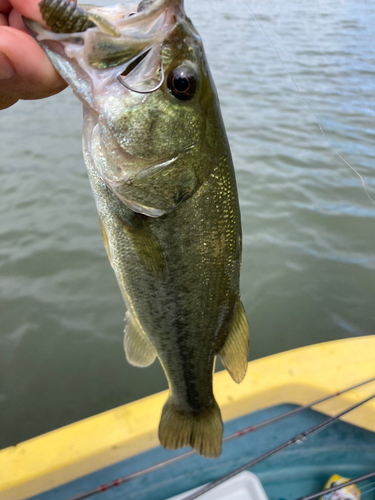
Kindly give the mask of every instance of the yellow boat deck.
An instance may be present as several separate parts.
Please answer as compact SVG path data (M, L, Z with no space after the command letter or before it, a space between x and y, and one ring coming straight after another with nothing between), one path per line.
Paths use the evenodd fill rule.
M57 486L152 448L158 445L157 430L162 409L168 393L162 392L67 426L17 445L0 451L0 500L20 500ZM225 422L254 411L276 405L288 403L299 405L305 405L313 401L375 376L375 335L319 344L285 352L250 362L246 377L240 385L236 385L225 370L214 375L214 391ZM318 411L329 415L333 415L375 392L375 382L313 407ZM375 433L375 399L343 417L345 421Z

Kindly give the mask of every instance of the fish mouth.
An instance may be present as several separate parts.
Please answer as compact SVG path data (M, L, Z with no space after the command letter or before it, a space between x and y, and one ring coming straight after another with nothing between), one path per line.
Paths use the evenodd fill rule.
M148 129L144 124L126 136L127 129L139 118L138 111L148 98L156 111L161 108L161 103L164 99L165 88L158 92L164 78L161 66L162 51L170 34L185 17L181 0L142 0L135 13L130 5L117 5L110 7L88 6L82 15L80 10L76 16L84 16L84 30L80 32L76 24L68 24L69 30L60 19L56 19L54 10L48 18L52 28L57 27L55 31L48 30L34 21L25 21L29 31L44 50L54 66L83 104L90 117L90 132L85 134L85 149L90 167L99 175L105 185L126 205L133 211L153 217L159 217L173 210L181 201L194 192L197 182L193 167L189 167L185 158L194 147L188 143L195 141L183 139L176 150L168 145L159 147L154 151L142 145L142 133ZM57 4L62 10L71 3L66 0L41 0L46 5ZM150 115L150 122L157 120Z
M104 7L88 6L84 9L76 7L71 17L83 18L83 29L80 31L76 21L63 22L65 4L70 9L70 3L66 0L41 0L41 10L45 21L52 29L47 29L35 21L23 19L30 33L45 51L57 70L73 89L81 100L89 101L87 94L99 93L110 84L120 85L123 91L135 92L145 94L154 92L160 88L164 80L163 68L161 62L161 52L164 40L174 27L183 10L180 0L142 0L137 7L133 4L122 5L118 4L112 7ZM47 7L58 3L58 8L50 14ZM56 20L55 11L62 11L62 15ZM131 71L126 71L133 65ZM87 102L90 106L93 102Z

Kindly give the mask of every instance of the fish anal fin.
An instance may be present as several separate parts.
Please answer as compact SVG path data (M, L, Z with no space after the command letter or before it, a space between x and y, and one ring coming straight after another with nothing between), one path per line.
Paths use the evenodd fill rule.
M249 338L249 331L248 324L243 306L240 300L237 303L230 330L226 340L222 348L218 354L223 365L236 383L240 383L244 377L246 373L248 362Z
M162 446L168 449L175 450L183 447L190 446L198 453L203 456L209 458L216 458L220 456L222 443L223 427L220 410L215 400L211 406L198 415L187 414L178 411L174 404L172 397L170 397L164 406L159 427L159 439Z
M145 367L151 365L154 361L156 357L156 352L154 348L137 321L128 314L127 315L127 322L125 327L124 348L128 362L134 366L141 367Z

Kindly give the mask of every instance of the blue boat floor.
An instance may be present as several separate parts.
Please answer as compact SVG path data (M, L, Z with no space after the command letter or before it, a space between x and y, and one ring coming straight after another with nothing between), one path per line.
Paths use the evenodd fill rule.
M250 469L258 476L270 500L286 499L291 500L320 490L331 475L337 473L343 476L353 478L375 470L375 433L339 421L311 436L301 444L296 444ZM172 496L216 479L327 418L326 416L311 410L305 411L281 421L223 444L223 451L221 457L215 460L203 458L195 455L167 467L94 496L95 500L164 500ZM33 500L66 500L73 496L181 453L181 451L174 452L158 447L105 468L49 491L32 497ZM279 405L226 422L224 434L229 434L294 408L294 405Z

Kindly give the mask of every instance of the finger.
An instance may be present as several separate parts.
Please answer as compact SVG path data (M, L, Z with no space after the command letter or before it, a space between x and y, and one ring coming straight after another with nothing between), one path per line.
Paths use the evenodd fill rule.
M22 16L19 12L14 9L12 9L8 16L8 25L12 27L25 32L25 33L29 33L23 21Z
M14 74L14 69L12 65L6 55L0 52L0 78L11 79ZM11 96L5 92L1 92L1 81L0 83L0 109L5 109L11 106L18 101L19 98Z
M36 20L34 21L42 22L42 17L40 12L39 5L40 0L10 0L14 8L23 16L29 19ZM74 0L74 4L78 2Z
M3 25L8 25L8 16L6 14L0 13L0 26Z
M10 0L13 8L17 10L21 15L27 18L35 21L42 22L42 18L39 7L39 0Z
M5 13L9 13L12 8L12 6L9 0L0 0L0 12Z
M8 65L0 64L0 73L3 69L6 78L0 79L0 92L14 98L29 99L34 99L46 97L54 94L66 87L65 83L55 70L42 49L28 34L10 27L4 26L0 26L0 50L8 59ZM12 76L10 70L13 67L13 74Z
M11 97L0 92L0 110L6 109L6 108L10 107L18 101L18 99L16 98Z

